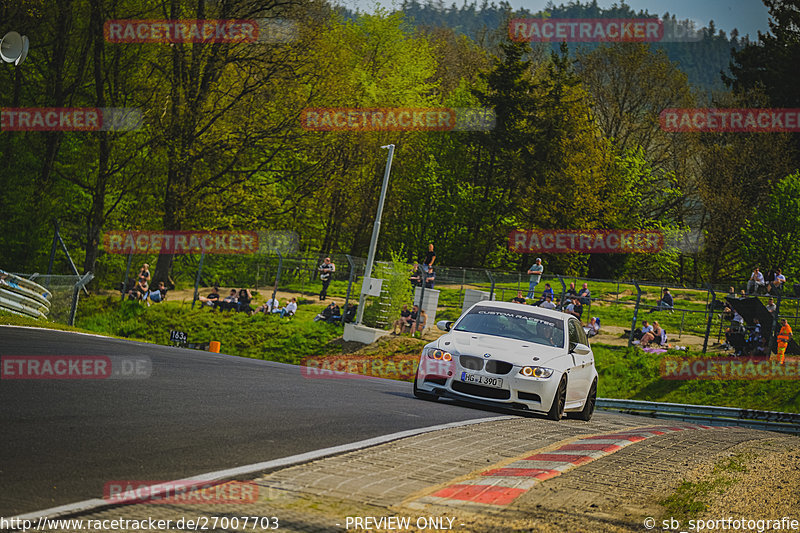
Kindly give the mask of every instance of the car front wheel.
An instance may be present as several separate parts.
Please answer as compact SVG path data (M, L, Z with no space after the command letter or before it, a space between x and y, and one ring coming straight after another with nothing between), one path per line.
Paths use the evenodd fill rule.
M562 377L554 398L550 409L546 417L551 420L558 421L561 419L564 413L564 409L566 400L566 389L567 384L566 377Z

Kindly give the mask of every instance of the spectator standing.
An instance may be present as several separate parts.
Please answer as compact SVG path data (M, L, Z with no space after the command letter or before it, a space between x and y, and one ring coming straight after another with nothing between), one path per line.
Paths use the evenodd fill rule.
M428 250L426 253L421 266L422 271L427 273L430 267L432 267L436 258L436 255L434 250L434 246L431 242L428 246Z
M435 276L434 270L432 265L428 267L428 271L425 278L425 287L429 289L433 289L434 288Z
M412 288L418 286L422 286L422 273L420 268L419 263L415 263L409 280L412 284Z
M774 302L774 298L770 297L766 306L766 308L770 314L774 313L776 309L776 305Z
M511 301L515 303L525 304L526 303L526 299L522 296L522 291L518 291L517 296L512 299Z
M777 356L780 364L784 364L785 360L785 353L789 342L793 336L792 329L785 318L781 320L781 328L777 337Z
M747 294L754 294L758 292L759 287L764 289L765 285L764 275L760 272L759 267L755 267L754 271L752 273L747 285Z
M535 263L528 269L527 274L530 275L529 284L529 288L527 296L529 299L533 299L535 296L535 287L537 286L541 279L544 269L541 258L536 258Z
M321 302L327 298L327 290L332 278L332 275L335 271L335 264L331 261L330 257L326 257L318 268L320 280L322 281L322 288L319 297Z

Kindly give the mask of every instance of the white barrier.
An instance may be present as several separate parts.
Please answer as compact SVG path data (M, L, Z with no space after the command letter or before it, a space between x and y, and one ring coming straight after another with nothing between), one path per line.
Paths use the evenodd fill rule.
M45 318L50 309L50 300L53 294L42 286L24 278L0 270L0 309L14 314L36 318Z

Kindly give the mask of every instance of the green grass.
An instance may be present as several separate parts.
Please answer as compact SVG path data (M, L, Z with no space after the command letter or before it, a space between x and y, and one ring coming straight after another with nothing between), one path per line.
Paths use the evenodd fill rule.
M308 300L300 299L297 314L291 319L282 319L277 315L257 314L253 316L234 312L215 312L207 307L197 306L193 311L188 303L166 302L147 307L132 301L120 302L118 297L96 296L82 299L76 324L84 330L161 344L169 344L169 330L178 330L186 332L190 343L205 343L213 340L221 342L221 351L227 354L297 364L305 357L327 353L335 349L328 345L341 334L341 326L313 321L313 317L322 310L323 304L310 304Z
M649 401L722 406L751 409L800 413L800 380L664 380L660 378L660 361L668 357L696 357L702 354L683 351L670 351L664 354L650 354L636 347L616 347L593 343L592 347L595 357L599 376L598 393L600 397Z
M695 518L701 513L707 510L709 497L713 493L722 493L735 482L728 474L734 472L743 472L747 470L746 463L752 456L748 454L739 454L722 460L715 464L711 473L706 478L696 482L683 481L679 487L670 495L659 502L665 509L664 518L671 517L682 521Z

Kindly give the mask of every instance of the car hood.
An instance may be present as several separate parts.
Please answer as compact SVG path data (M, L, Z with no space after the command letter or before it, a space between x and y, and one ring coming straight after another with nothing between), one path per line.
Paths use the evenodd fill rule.
M487 353L491 354L492 359L505 361L519 365L544 365L549 361L565 354L565 349L541 345L536 343L501 337L465 332L452 331L438 339L437 347L443 350L462 355L482 356ZM539 360L533 360L536 356Z

